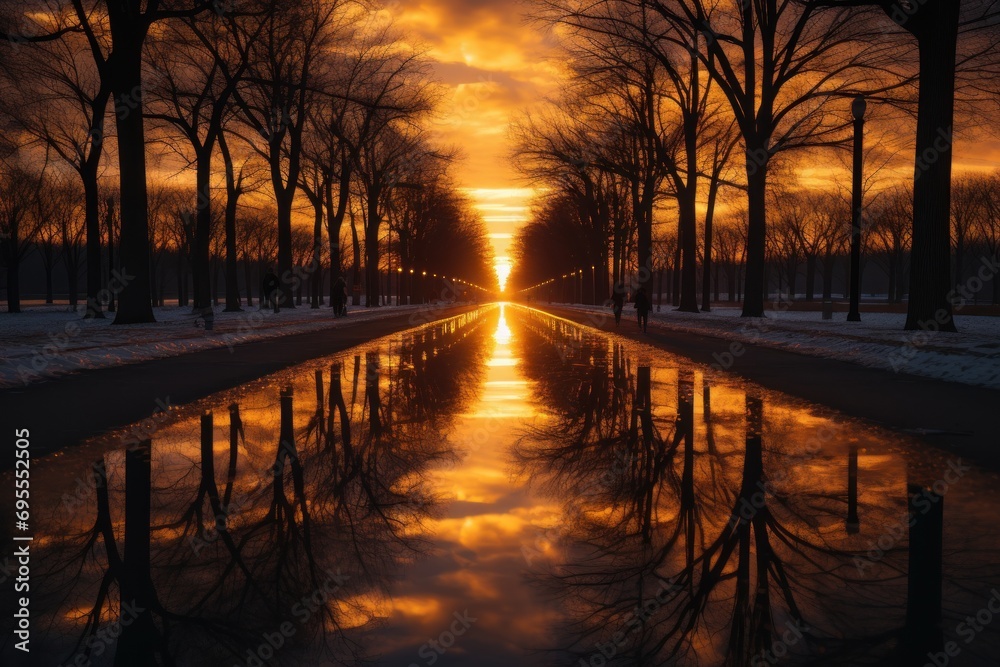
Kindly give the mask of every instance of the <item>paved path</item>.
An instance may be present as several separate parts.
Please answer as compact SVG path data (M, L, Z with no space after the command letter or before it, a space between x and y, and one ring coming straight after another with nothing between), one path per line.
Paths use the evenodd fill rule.
M613 317L555 306L537 306L542 310L563 318L640 341L689 358L698 363L722 366L730 362L727 371L765 387L805 399L895 430L914 434L933 445L953 452L994 470L1000 470L1000 391L993 390L864 367L846 362L809 356L789 351L751 345L742 345L743 353L729 357L731 342L724 338L671 331L668 325L651 322L646 335L638 331L634 318L624 318L620 327L616 328Z
M31 432L32 457L43 456L101 433L149 418L167 397L171 405L182 405L313 359L332 354L431 320L442 319L473 310L474 306L465 305L406 312L400 315L348 324L337 328L256 341L234 346L233 351L223 347L116 367L85 371L21 388L0 390L0 431L3 435L1 471L13 466L13 434L15 429L28 428Z

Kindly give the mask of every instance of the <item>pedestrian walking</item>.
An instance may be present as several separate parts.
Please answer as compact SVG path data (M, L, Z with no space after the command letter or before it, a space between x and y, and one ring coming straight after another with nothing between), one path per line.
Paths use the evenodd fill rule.
M263 279L263 284L265 297L270 302L273 307L273 312L276 314L280 312L279 303L281 297L280 290L280 282L275 272L273 267L270 267L265 275Z
M617 283L614 288L614 292L612 298L613 310L615 318L616 326L620 325L621 318L624 306L625 298L625 291L624 287L621 283Z
M634 306L637 312L638 324L641 331L646 332L648 321L648 316L651 306L650 301L643 287L640 287L636 293L634 299Z
M333 287L333 293L332 297L335 317L341 317L346 316L346 308L348 293L346 282L343 276L338 276Z

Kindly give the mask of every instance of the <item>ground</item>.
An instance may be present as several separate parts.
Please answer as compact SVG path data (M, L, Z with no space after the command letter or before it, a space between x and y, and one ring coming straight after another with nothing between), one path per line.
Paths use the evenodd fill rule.
M373 320L418 307L354 308L346 319L335 319L327 306L314 311L307 306L283 310L279 315L249 307L241 313L216 312L213 331L206 331L188 308L172 307L156 309L157 324L112 326L113 319L83 320L78 312L66 306L31 305L18 315L0 314L0 346L4 351L4 363L0 368L0 388L23 386L80 370L109 367L292 334L316 331L362 320ZM821 313L775 309L765 318L741 319L739 307L715 307L711 313L688 314L665 307L651 314L651 326L763 346L859 364L867 367L1000 390L1000 317L956 315L959 334L928 331L904 332L905 313L864 313L862 323L847 323L844 313L835 313L832 320L821 320ZM570 307L610 318L608 309L578 305ZM631 324L635 313L627 307L624 318ZM719 353L723 362L730 353L724 346Z
M906 313L863 313L861 323L847 323L845 313L834 313L832 320L822 320L821 312L805 312L779 309L768 311L766 318L740 318L741 310L735 307L716 307L709 313L680 313L665 305L660 312L651 312L650 327L667 327L675 331L732 340L736 342L793 351L807 355L851 362L867 367L1000 390L1000 317L956 315L958 333L903 331ZM608 309L590 306L571 306L575 309L612 317ZM622 325L635 326L635 311L626 306ZM720 348L721 362L725 362L728 348Z
M202 320L196 320L189 307L155 308L156 324L113 326L113 314L102 320L84 320L79 312L68 305L29 305L19 314L0 313L0 347L3 351L3 363L0 367L0 388L13 388L82 370L104 368L287 335L322 330L354 322L373 320L416 309L420 306L387 307L372 309L357 307L350 309L347 318L334 318L330 308L310 309L308 305L283 310L279 313L246 306L243 312L228 313L216 308L213 331L206 331Z

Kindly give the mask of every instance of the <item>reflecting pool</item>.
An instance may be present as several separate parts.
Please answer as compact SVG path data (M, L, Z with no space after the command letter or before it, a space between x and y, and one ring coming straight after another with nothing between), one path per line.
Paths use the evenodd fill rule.
M399 334L268 377L33 463L35 651L32 664L47 665L655 665L900 664L995 665L1000 650L1000 563L995 525L1000 492L997 475L968 466L956 457L790 397L767 391L659 351L518 306L497 305Z

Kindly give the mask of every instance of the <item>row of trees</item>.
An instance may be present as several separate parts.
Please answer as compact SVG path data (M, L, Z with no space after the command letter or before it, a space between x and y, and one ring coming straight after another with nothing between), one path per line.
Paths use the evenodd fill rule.
M349 237L356 291L364 286L368 305L381 302L380 271L393 262L386 250L405 247L395 215L405 213L410 191L437 193L454 205L436 225L454 229L470 255L453 262L446 254L430 264L399 253L395 261L485 284L492 273L481 224L446 176L455 154L432 146L425 128L438 96L423 53L407 45L378 6L339 0L251 1L235 5L197 0L114 2L74 0L67 2L12 3L4 7L3 112L8 128L3 170L13 173L44 165L61 179L73 174L81 198L89 317L103 317L98 297L102 283L102 207L114 191L120 230L114 255L123 277L115 323L153 321L157 249L170 251L178 264L189 258L195 309L208 307L213 297L212 257L224 256L227 311L240 309L239 268L250 234L240 228L270 216L277 270L286 304L299 281L308 280L313 307L319 307L325 265L332 284L344 271L343 237ZM158 235L153 186L170 177L188 189L186 204L173 206L183 230L163 249L164 231ZM310 260L296 258L297 227L305 225L312 238ZM24 251L32 247L28 227L16 234ZM117 160L109 159L110 148L117 148Z
M731 219L738 221L745 254L744 316L763 316L768 288L766 275L784 194L795 189L794 172L804 159L823 160L849 147L852 124L849 100L861 94L877 102L875 117L892 137L886 141L916 148L916 176L913 180L908 330L945 315L951 329L950 194L955 97L963 114L994 95L997 6L988 1L906 3L821 0L794 2L703 2L699 0L548 0L537 19L566 35L572 77L553 109L528 115L514 124L515 164L531 180L544 182L552 203L537 207L546 216L555 207L588 231L573 242L586 244L579 265L608 267L613 283L624 283L629 265L635 268L637 286L648 286L654 270L656 222L669 215L675 221L680 310L697 312L700 281L703 307L708 306L715 247L717 203L726 200ZM600 270L596 296L605 299L611 288ZM523 260L531 255L530 229L520 242ZM534 285L521 263L520 287ZM915 134L905 132L911 114L917 117ZM852 215L848 206L843 227L850 231Z
M488 263L492 253L482 219L444 172L421 188L400 190L393 198L385 232L380 238L380 270L381 302L425 302L445 294L457 298L475 286L488 285L493 273ZM0 228L9 233L1 247L9 312L20 312L22 291L44 292L46 304L65 292L72 307L78 307L81 279L86 265L84 211L77 182L65 175L14 168L0 172L0 186L7 195L0 204ZM192 299L193 231L194 213L189 188L171 181L152 181L149 186L150 294L152 305L165 306L168 294L175 296L179 306L189 306ZM323 243L317 264L313 231L301 223L292 227L294 305L306 302L318 308L324 301L327 279L342 274L362 285L365 271L352 268L364 266L364 249L357 232L362 215L352 211L338 241L341 251L339 274L330 270L329 244ZM276 212L273 203L264 201L259 207L241 204L236 215L237 302L251 306L262 297L261 279L268 268L273 268L277 251ZM121 232L117 188L108 183L99 207L103 295L109 311L116 310L114 285L121 274L115 257ZM226 300L228 289L226 272L227 248L222 202L216 203L210 230L209 275L211 302L215 307ZM476 277L470 285L455 284L459 275ZM355 303L360 302L360 292L355 292ZM360 248L355 256L354 240Z
M803 189L785 191L775 188L769 195L771 222L767 236L766 284L785 299L830 300L834 294L848 294L850 225L850 203L845 194ZM583 223L569 198L559 197L540 200L516 241L517 279L533 295L551 298L574 296L590 303L602 303L606 280L593 262L592 249L601 247L604 239L592 239L592 230ZM1000 306L1000 280L978 286L975 281L984 262L992 266L1000 255L1000 173L963 176L955 180L950 231L954 242L951 263L956 294L965 302L973 300ZM891 303L902 303L907 291L912 243L912 187L898 183L875 194L867 207L861 231L862 283L886 296ZM704 227L699 227L697 258L703 310L710 310L712 301L741 301L745 279L747 239L747 213L737 208L721 213L712 232L711 264L706 272ZM652 293L671 305L681 303L681 258L676 229L662 223L655 228L652 258ZM582 283L575 292L567 287L572 273ZM629 253L635 246L634 227L625 247ZM566 280L549 281L565 274Z

